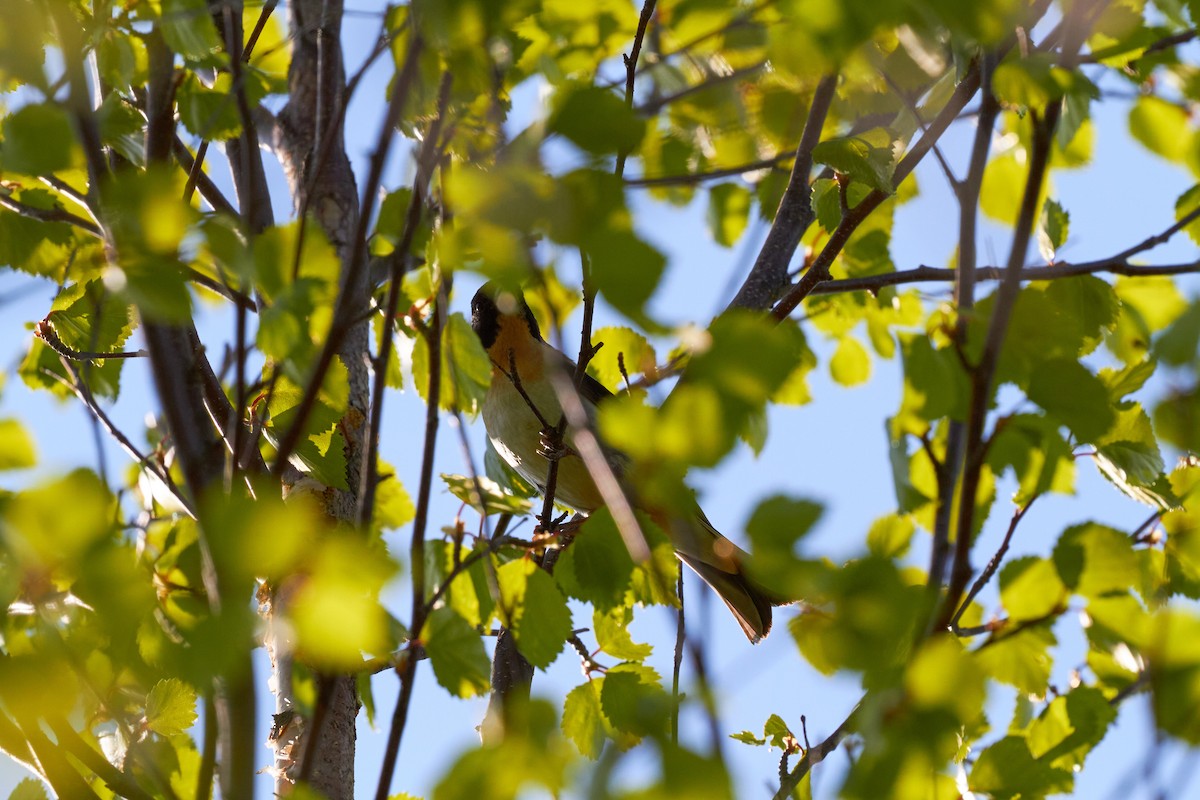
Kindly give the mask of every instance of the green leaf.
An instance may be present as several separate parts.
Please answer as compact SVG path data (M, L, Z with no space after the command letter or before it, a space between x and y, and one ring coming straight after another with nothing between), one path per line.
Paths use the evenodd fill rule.
M492 365L478 338L462 313L454 313L449 316L442 331L441 348L440 406L448 410L458 409L471 417L478 413L491 381ZM414 383L421 398L427 401L429 384L429 350L423 338L418 340L413 350L412 370Z
M17 419L0 419L0 470L26 469L32 467L36 464L36 451L34 441L25 428Z
M1094 522L1068 528L1055 546L1053 560L1062 582L1074 592L1087 597L1099 597L1112 593L1127 592L1139 582L1140 572L1129 535Z
M870 358L866 350L858 340L850 336L845 336L840 340L833 356L830 361L830 373L834 380L842 386L854 386L865 382L869 379L871 371L871 363Z
M555 108L548 122L548 131L562 135L584 150L599 155L622 152L631 154L641 141L645 132L645 121L612 92L595 86L578 86L567 89L555 98Z
M796 546L823 514L823 507L816 502L779 495L775 495L760 501L746 524L746 532L752 546L753 555L750 560L753 574L769 586L786 586L797 562Z
M157 682L147 695L145 722L146 728L162 736L168 737L183 733L193 725L197 718L196 707L197 695L195 689L176 678L168 678Z
M372 518L373 523L386 530L395 530L411 522L415 515L415 507L412 499L395 473L395 468L381 462L379 473L379 481L375 495L375 511Z
M730 734L730 738L734 739L743 743L750 745L761 746L766 744L766 740L758 737L748 730L745 730L738 733Z
M598 228L587 239L584 246L591 260L596 284L604 298L623 314L636 320L642 318L642 308L657 288L667 260L659 251L629 231Z
M900 409L891 424L892 431L901 431L919 436L928 431L931 423L944 417L965 419L968 382L962 364L952 348L934 349L929 337L902 333L899 338L904 370L904 387Z
M1001 601L1012 622L1040 619L1065 606L1067 591L1060 578L1053 561L1033 556L1027 556L1010 561L1002 568L999 579Z
M193 72L187 72L178 90L177 97L180 121L189 132L202 139L223 141L239 136L242 127L232 76L227 72L219 72L210 87L202 84ZM253 107L265 96L266 87L259 75L251 70L243 70L243 85L248 103Z
M563 732L576 746L581 754L593 760L598 759L606 739L606 729L604 715L601 704L601 680L590 680L572 689L565 698L561 724Z
M1153 352L1163 362L1172 366L1185 366L1196 362L1200 355L1200 300L1193 303L1165 329L1154 345Z
M813 150L813 160L872 188L889 195L893 194L892 173L894 168L892 151L888 148L876 147L861 137L841 137L820 142Z
M1200 183L1185 191L1177 200L1175 208L1176 220L1180 221L1185 217L1200 210ZM1194 243L1200 244L1200 217L1189 222L1183 229Z
M219 67L224 65L223 46L210 13L203 0L162 0L160 26L164 38L170 48L193 66Z
M798 752L800 748L798 739L779 715L772 713L764 725L764 736L769 742L771 747L777 748L789 752Z
M1019 482L1019 489L1012 499L1019 507L1028 504L1035 496L1046 492L1069 493L1074 490L1075 474L1075 460L1070 446L1061 433L1059 423L1045 416L1022 414L1008 418L997 428L987 452L987 462L998 476L1010 468Z
M619 664L609 670L605 677L600 696L603 713L616 730L639 737L661 733L665 730L672 702L660 685L657 673L649 667L633 664Z
M1022 203L1024 189L1028 170L1012 151L993 157L987 164L984 170L980 199L980 209L985 216L994 221L1009 226L1014 225Z
M1026 56L1009 58L996 68L993 77L994 92L1003 103L1041 111L1051 102L1061 98L1065 89L1070 85L1071 73L1055 65L1049 54L1035 53Z
M657 366L655 349L643 335L627 327L605 327L594 332L593 341L604 344L589 363L589 371L607 388L615 392L625 388L626 376L632 377L645 374L653 375ZM625 376L621 372L621 362L624 366Z
M724 183L711 188L709 193L708 224L714 239L721 246L730 247L737 242L747 225L752 196L749 189L739 183Z
M879 518L872 523L867 536L867 545L871 555L886 558L902 558L908 551L916 527L911 517L897 514L890 514Z
M78 469L65 476L36 485L9 498L1 509L8 527L6 539L14 549L35 565L43 568L81 558L99 542L112 533L116 513L115 502L106 485L91 471Z
M1107 389L1100 379L1073 359L1050 359L1035 366L1029 382L1028 396L1070 429L1083 442L1094 442L1108 431L1114 423L1114 416Z
M1102 475L1129 496L1145 504L1167 509L1175 507L1180 504L1164 474L1164 463L1148 416L1139 403L1126 403L1118 412L1115 424L1103 437L1095 442L1096 452L1093 457Z
M440 476L454 496L481 513L492 514L504 514L525 515L532 507L532 501L506 492L494 481L484 476L478 476L474 479L464 475L453 475L442 473Z
M380 541L350 535L322 537L314 546L304 584L300 586L289 610L299 651L305 662L318 669L351 671L362 667L363 654L382 655L391 652L397 643L391 639L392 619L377 599L383 586L396 573L396 565L388 556Z
M573 597L594 604L598 613L619 607L625 603L626 593L631 587L635 565L608 509L602 507L588 517L572 543L561 555L556 566L555 575L563 590Z
M1040 696L1046 692L1053 660L1049 650L1057 643L1053 634L1047 624L1040 624L1012 633L1000 632L975 654L979 664L992 678L1015 687L1022 692Z
M811 204L820 225L828 233L832 233L840 223L842 218L840 191L837 180L822 178L812 182Z
M1069 215L1056 200L1048 199L1043 205L1037 232L1039 251L1044 259L1049 263L1053 263L1057 252L1066 243L1069 232Z
M50 800L45 787L42 782L29 778L23 778L15 787L8 797L8 800Z
M626 605L603 612L596 610L593 616L593 633L600 649L615 658L627 661L642 661L649 657L654 649L651 644L634 643L627 627L632 620L632 609Z
M452 609L442 606L434 610L428 618L422 638L437 681L454 696L466 698L487 693L489 686L489 662L480 634Z
M551 576L530 560L522 559L502 565L496 572L501 596L497 607L502 623L511 631L518 649L531 665L544 670L556 659L572 630L571 614L561 592Z
M1058 792L1069 792L1073 786L1072 772L1054 768L1034 758L1025 737L1010 735L983 750L970 772L969 785L972 791L985 792L996 798L1039 797Z
M1188 154L1192 137L1188 114L1183 108L1154 95L1142 95L1135 102L1129 113L1129 132L1136 140L1153 153L1171 161L1181 162Z
M3 139L3 146L0 150L0 164L5 172L36 176L68 169L81 160L71 123L66 112L56 105L46 104L29 104L5 116L0 124L0 135Z
M1110 397L1114 404L1122 400L1127 396L1136 392L1144 386L1147 380L1154 375L1157 365L1153 359L1148 359L1130 364L1123 368L1107 368L1101 369L1098 375L1105 384L1109 391Z
M1083 767L1087 755L1103 738L1116 718L1117 711L1100 690L1093 687L1081 686L1053 700L1031 725L1027 734L1027 744L1032 755L1040 761L1058 769L1074 770Z
M904 686L915 707L928 711L950 711L954 719L971 726L981 715L986 695L984 673L971 655L959 642L943 637L923 641L907 665L904 677Z

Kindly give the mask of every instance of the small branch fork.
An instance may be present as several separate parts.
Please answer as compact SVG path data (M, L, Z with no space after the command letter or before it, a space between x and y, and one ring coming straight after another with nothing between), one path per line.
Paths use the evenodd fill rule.
M974 583L951 619L950 626L955 635L962 637L973 636L993 630L995 625L986 625L975 628L961 629L958 625L959 621L972 602L989 582L999 568L1009 548L1014 534L1018 526L1040 495L1034 495L1025 505L1015 510L1005 535L998 549Z

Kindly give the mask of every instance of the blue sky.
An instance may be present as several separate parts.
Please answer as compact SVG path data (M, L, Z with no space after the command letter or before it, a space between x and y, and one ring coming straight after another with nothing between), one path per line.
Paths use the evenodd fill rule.
M690 476L714 525L736 540L759 500L779 492L824 502L825 516L804 543L807 552L842 560L863 551L868 525L895 507L883 420L900 404L899 365L875 358L871 381L851 390L832 383L824 365L831 348L809 332L822 363L811 379L814 401L805 407L772 409L768 443L757 459L744 446L718 469ZM750 646L726 611L693 577L689 582L689 631L703 642L725 732L760 731L768 715L778 713L797 730L803 713L814 743L839 724L860 694L855 676L823 677L803 663L783 624L795 611L781 610L775 633L759 646ZM1122 103L1096 105L1095 168L1054 174L1052 194L1071 212L1071 240L1062 257L1081 261L1110 255L1168 226L1174 220L1174 201L1193 181L1129 140ZM634 191L629 195L639 230L668 256L668 275L652 302L661 318L703 324L725 303L733 271L744 267L741 244L730 250L714 245L705 228L703 200L685 209L663 208ZM42 462L32 473L0 475L0 486L9 488L97 459L86 410L30 392L12 373L31 336L24 324L44 316L55 288L44 281L36 290L0 307L0 363L10 375L0 395L0 417L19 417L33 429ZM393 789L424 796L456 756L476 741L484 702L456 700L437 687L429 668L422 664ZM1078 797L1150 798L1159 779L1178 798L1188 794L1174 775L1196 762L1195 755L1167 745L1153 778L1141 777L1154 737L1145 697L1124 704L1118 724L1092 755L1076 786ZM1047 554L1064 527L1090 518L1130 530L1147 517L1147 510L1120 494L1086 460L1079 463L1077 496L1044 498L1025 518L1010 555ZM897 211L892 252L898 268L946 265L955 245L957 209L941 174L931 158L916 171L922 196ZM383 457L399 467L401 481L415 493L424 407L412 391L388 393L383 426ZM384 60L369 72L350 111L346 145L359 175L365 174L391 66ZM779 754L726 739L721 743L740 797L761 797L775 780ZM156 409L145 364L134 361L124 368L122 396L111 411L119 426L137 437L147 413ZM641 611L633 629L635 639L655 644L652 665L669 677L674 616L664 609ZM535 693L556 703L583 680L575 654L567 652L534 681ZM387 729L371 731L360 717L358 795L372 793ZM1053 682L1064 687L1070 670L1083 662L1083 643L1073 618L1061 622ZM977 567L994 549L1008 523L1010 485L1002 484L976 555ZM375 38L377 19L356 13L345 20L350 72ZM981 263L1001 263L1008 250L1008 231L984 222L979 249ZM840 752L818 767L814 775L817 797L833 797L846 757ZM454 431L444 426L438 449L438 472L465 472ZM962 170L972 130L970 121L958 124L943 142L947 157ZM200 334L215 349L232 334L232 323L226 315L207 313ZM1013 692L999 688L988 706L994 732L1006 728L1014 700ZM383 185L392 188L406 184L413 168L402 146L394 150ZM388 673L373 680L380 717L386 721L395 699L396 679ZM1155 262L1196 258L1196 247L1181 237L1150 255ZM459 502L435 484L432 525L451 521ZM707 726L694 711L680 723L685 740L707 747ZM518 92L514 116L518 121L536 112L538 91L532 85ZM290 216L290 202L279 171L270 170L278 220ZM29 287L30 279L0 272L0 301ZM400 581L384 597L403 619L407 616L408 588ZM464 274L456 286L455 310L464 311L478 279ZM104 457L111 474L128 464L116 445L105 440ZM635 756L617 775L634 785L643 777L645 762ZM12 764L0 759L0 795L22 777ZM406 559L408 528L387 537L402 562ZM929 537L917 534L912 557L915 564L925 564ZM477 422L468 430L477 459L483 451L483 429ZM622 321L603 306L598 312L597 327ZM265 740L269 698L263 688L260 738ZM591 616L575 605L576 627L587 627ZM568 343L578 335L577 318L563 329ZM265 687L268 667L258 659L259 686ZM1200 283L1185 284L1186 296L1200 295ZM981 596L986 608L995 608L994 590ZM937 298L945 288L931 284L922 290ZM263 777L259 796L270 797L270 781ZM264 745L260 758L266 767L270 754Z

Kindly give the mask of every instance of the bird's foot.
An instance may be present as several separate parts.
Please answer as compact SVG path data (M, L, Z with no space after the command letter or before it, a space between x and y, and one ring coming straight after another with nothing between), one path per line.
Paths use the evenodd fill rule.
M537 454L550 461L557 461L569 455L576 455L575 451L559 439L557 431L553 429L543 429L540 433Z

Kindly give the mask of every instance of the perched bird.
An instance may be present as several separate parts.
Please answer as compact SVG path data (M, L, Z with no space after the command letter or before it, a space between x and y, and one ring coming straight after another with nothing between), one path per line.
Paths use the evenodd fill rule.
M493 364L491 382L481 409L486 431L497 452L517 473L545 492L550 464L544 453L543 419L556 426L563 413L550 377L556 370L573 376L577 365L543 339L535 317L519 293L488 282L472 299L472 325ZM642 506L633 487L623 487L632 504L647 513L668 534L678 557L714 589L730 609L752 643L766 636L772 624L772 606L785 603L744 575L741 562L747 554L719 533L695 503L691 512L681 516ZM572 437L568 430L555 487L555 500L588 515L605 504L587 468L572 447ZM592 377L584 375L578 391L590 419L594 419L596 406L613 395ZM629 463L626 455L607 447L604 455L619 479Z

